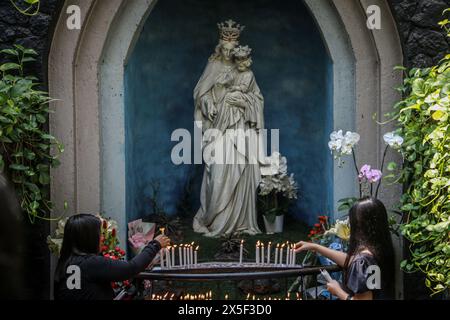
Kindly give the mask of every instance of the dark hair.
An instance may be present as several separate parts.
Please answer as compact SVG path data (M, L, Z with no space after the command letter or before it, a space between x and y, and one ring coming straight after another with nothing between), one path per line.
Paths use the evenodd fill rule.
M93 215L89 214L79 214L69 218L65 225L62 246L55 274L55 281L59 282L65 275L68 263L71 257L75 255L89 255L91 254L96 255L99 253L101 229L101 223L100 219Z
M23 219L22 211L14 191L4 176L0 174L0 266L0 299L26 299L24 288L23 265L24 260L23 249L24 240Z
M394 263L394 252L386 208L380 200L368 197L359 200L349 211L350 233L348 255L344 265L345 283L347 282L347 272L351 258L362 251L366 250L370 251L377 263L381 271L381 284L384 291L393 298L393 292L395 276Z

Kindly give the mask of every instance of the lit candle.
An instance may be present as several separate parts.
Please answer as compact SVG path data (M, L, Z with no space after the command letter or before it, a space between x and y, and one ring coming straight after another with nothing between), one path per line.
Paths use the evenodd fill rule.
M165 249L166 258L165 256L166 260L166 266L169 270L171 266L170 253L170 248L171 247Z
M172 246L171 251L171 260L172 266L175 266L176 265L175 260L175 252L177 245L173 245L175 246Z
M267 256L267 264L270 264L271 246L271 242L268 243Z
M193 250L194 252L194 242L192 242L189 249L190 257L190 262L191 268L194 263Z
M243 262L243 250L244 240L241 240L240 246L240 250L239 263L242 264Z
M196 268L198 264L198 254L199 246L197 246L194 253L194 264Z
M183 265L182 252L182 245L181 245L178 247L179 251L178 249L179 253L179 265L181 266Z
M280 251L280 265L283 265L283 253L284 251L285 243L281 246Z
M289 241L287 241L286 244L286 266L289 266L290 264L291 253Z
M261 264L265 265L264 264L265 254L265 247L264 243L261 243Z
M275 259L274 264L277 265L278 263L278 259L280 246L278 243L275 250Z
M256 244L256 249L255 254L256 252L256 264L259 264L260 257L259 259L260 250L259 252L260 241L258 240Z
M187 245L184 245L183 248L183 266L186 266L187 264Z

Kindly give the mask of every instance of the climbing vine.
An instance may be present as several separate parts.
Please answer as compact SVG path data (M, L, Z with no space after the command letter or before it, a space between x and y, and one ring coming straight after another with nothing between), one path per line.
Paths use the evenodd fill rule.
M425 285L431 289L434 295L450 288L450 124L449 120L450 108L450 53L436 66L430 68L405 70L404 86L400 89L406 98L395 106L395 116L400 125L400 133L404 137L403 152L405 159L405 163L401 178L407 187L402 198L402 209L406 219L401 229L405 237L409 240L410 246L411 258L400 265L407 272L422 271L426 276ZM439 24L448 31L449 20L446 19Z
M23 209L27 214L32 223L37 218L45 218L51 207L48 193L50 181L50 168L58 165L57 155L64 150L62 145L52 136L47 133L47 120L50 112L49 103L50 99L46 93L35 88L38 84L35 77L24 75L24 64L33 60L37 53L33 50L16 44L13 48L0 51L1 54L6 55L10 62L0 65L1 78L0 83L0 172L4 173L10 178L14 185ZM53 150L56 155L50 155Z
M33 16L39 13L40 5L40 0L25 0L21 1L23 6L24 4L26 8L23 8L19 5L17 0L10 0L10 1L15 8L21 13L28 16Z

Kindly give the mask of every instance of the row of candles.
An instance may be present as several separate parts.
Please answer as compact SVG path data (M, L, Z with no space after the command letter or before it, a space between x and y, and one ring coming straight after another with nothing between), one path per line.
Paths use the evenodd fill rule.
M183 244L170 246L160 250L160 259L161 269L170 269L177 266L187 268L193 268L197 267L198 263L198 256L199 246L195 246L193 241L191 244ZM178 254L178 263L177 265L176 257Z
M212 290L204 294L184 294L177 298L180 300L212 300ZM261 298L254 295L248 294L245 300L265 300L269 301L274 300L274 301L278 300L292 300L290 291L285 298L275 297L265 297ZM176 298L174 293L170 294L168 291L165 295L152 294L151 300L175 300ZM302 300L300 295L297 291L295 300ZM229 300L229 296L230 295L226 294L224 300Z
M272 245L270 241L266 246L262 241L257 241L255 251L255 263L259 265L269 265L292 266L296 266L296 258L295 245L288 242L282 244ZM243 264L244 240L242 240L240 246L240 252L239 263ZM272 260L272 248L274 248L274 260Z
M170 294L168 291L165 295L152 294L151 300L177 300L175 299L182 300L212 300L212 291L210 291L203 294L184 294L180 296L177 299L174 293Z

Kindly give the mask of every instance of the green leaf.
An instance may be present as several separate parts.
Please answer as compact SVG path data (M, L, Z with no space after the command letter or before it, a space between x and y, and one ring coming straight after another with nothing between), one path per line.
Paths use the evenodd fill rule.
M45 172L41 172L39 176L39 181L42 185L46 185L50 184L50 176Z
M11 164L9 167L10 169L18 171L25 171L29 169L29 167L19 164Z
M393 162L391 162L387 165L387 168L389 171L393 171L397 169L397 163Z
M5 72L5 71L14 70L20 70L21 66L15 63L6 63L0 66L0 71Z
M17 50L11 49L4 49L0 51L2 53L9 55L15 56L19 56L19 52L18 54Z

